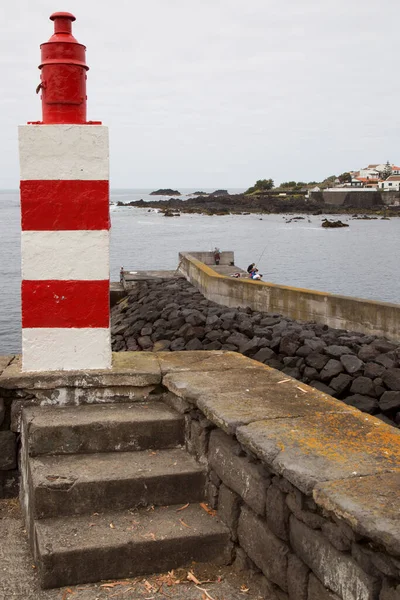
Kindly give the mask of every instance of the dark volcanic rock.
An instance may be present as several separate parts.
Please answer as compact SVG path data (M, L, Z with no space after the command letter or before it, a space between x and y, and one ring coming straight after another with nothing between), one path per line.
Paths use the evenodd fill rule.
M396 411L400 410L400 391L385 391L379 401L379 406L383 412L389 412Z
M323 369L329 359L328 356L321 354L317 352L314 352L310 354L305 358L305 361L307 365L316 369L319 370Z
M375 388L373 383L371 379L363 376L359 376L353 380L350 390L353 394L360 394L366 396L375 396Z
M319 381L313 381L309 384L313 387L319 390L324 393L329 394L327 395L332 395L334 394L334 390L330 387L323 383Z
M339 358L343 355L353 354L350 348L346 346L332 345L326 347L324 351L329 356L333 358Z
M367 345L362 347L358 353L358 358L363 361L370 361L380 354L380 352L375 348L369 345Z
M388 370L382 375L382 379L386 386L391 390L396 391L400 391L400 368L393 368Z
M358 394L350 396L343 400L347 404L353 406L366 413L373 414L379 411L379 406L378 401L374 398Z
M276 356L275 352L271 349L267 347L264 347L259 350L253 357L253 359L263 363L267 360L271 359L272 358L276 358Z
M344 368L340 361L334 359L330 359L321 371L320 375L321 381L325 382L330 381L334 377L343 372Z
M364 364L360 359L353 355L341 355L340 359L345 369L349 374L353 374L357 372L358 371L360 371Z
M163 189L159 189L150 193L150 195L154 195L171 196L180 196L181 194L179 191L168 188L161 188Z
M374 362L370 362L365 365L364 370L364 376L369 378L374 379L381 376L384 373L385 369L383 366Z
M221 350L239 351L254 359L321 390L395 425L400 424L400 345L372 336L338 330L316 323L301 323L273 313L262 313L246 308L229 308L204 299L198 290L183 278L140 281L128 293L128 298L112 308L112 351L143 351Z
M343 373L342 373L335 377L331 380L330 385L333 389L339 395L349 389L351 384L353 380L351 376L347 374Z

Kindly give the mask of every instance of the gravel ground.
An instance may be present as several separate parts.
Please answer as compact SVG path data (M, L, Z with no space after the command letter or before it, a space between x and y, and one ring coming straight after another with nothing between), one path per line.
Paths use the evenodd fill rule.
M18 500L0 500L0 600L18 599L24 600L104 600L112 598L118 600L260 600L266 600L265 594L260 593L256 578L250 580L234 572L232 568L221 568L210 565L201 566L193 565L190 569L200 582L211 580L213 583L201 583L196 587L195 583L187 580L188 569L181 569L171 573L144 578L128 579L120 581L76 586L50 590L42 590L39 585L36 569L31 556L22 520Z

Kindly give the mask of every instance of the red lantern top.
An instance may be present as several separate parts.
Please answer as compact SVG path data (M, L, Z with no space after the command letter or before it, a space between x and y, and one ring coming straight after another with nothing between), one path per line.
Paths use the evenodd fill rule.
M86 47L78 42L72 34L72 23L76 18L68 12L56 12L49 17L54 23L54 33L48 42L41 44L41 63L39 67L41 71L41 82L37 90L42 92L42 114L43 124L86 124L86 72L89 68L86 64Z

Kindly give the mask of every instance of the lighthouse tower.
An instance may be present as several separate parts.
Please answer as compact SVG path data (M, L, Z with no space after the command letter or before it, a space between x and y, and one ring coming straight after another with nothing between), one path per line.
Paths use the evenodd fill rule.
M88 69L85 56L86 48L72 36L73 14L58 11L49 17L54 23L54 33L48 42L41 44L41 80L37 90L41 92L42 121L19 127L22 271L22 370L30 371L106 369L111 367L111 355L109 313L109 156L108 129L99 122L86 121L86 82Z

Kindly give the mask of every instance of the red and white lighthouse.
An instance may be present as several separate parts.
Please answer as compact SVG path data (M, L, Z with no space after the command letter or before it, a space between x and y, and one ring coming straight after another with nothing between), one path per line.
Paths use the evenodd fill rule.
M72 23L76 18L69 13L61 12L53 14L50 18L54 23L54 33L48 42L41 45L41 77L42 121L21 126L19 130L20 178L22 238L22 370L30 371L105 369L111 366L109 311L109 156L108 129L97 122L86 122L86 72L85 46L78 43L72 34Z

